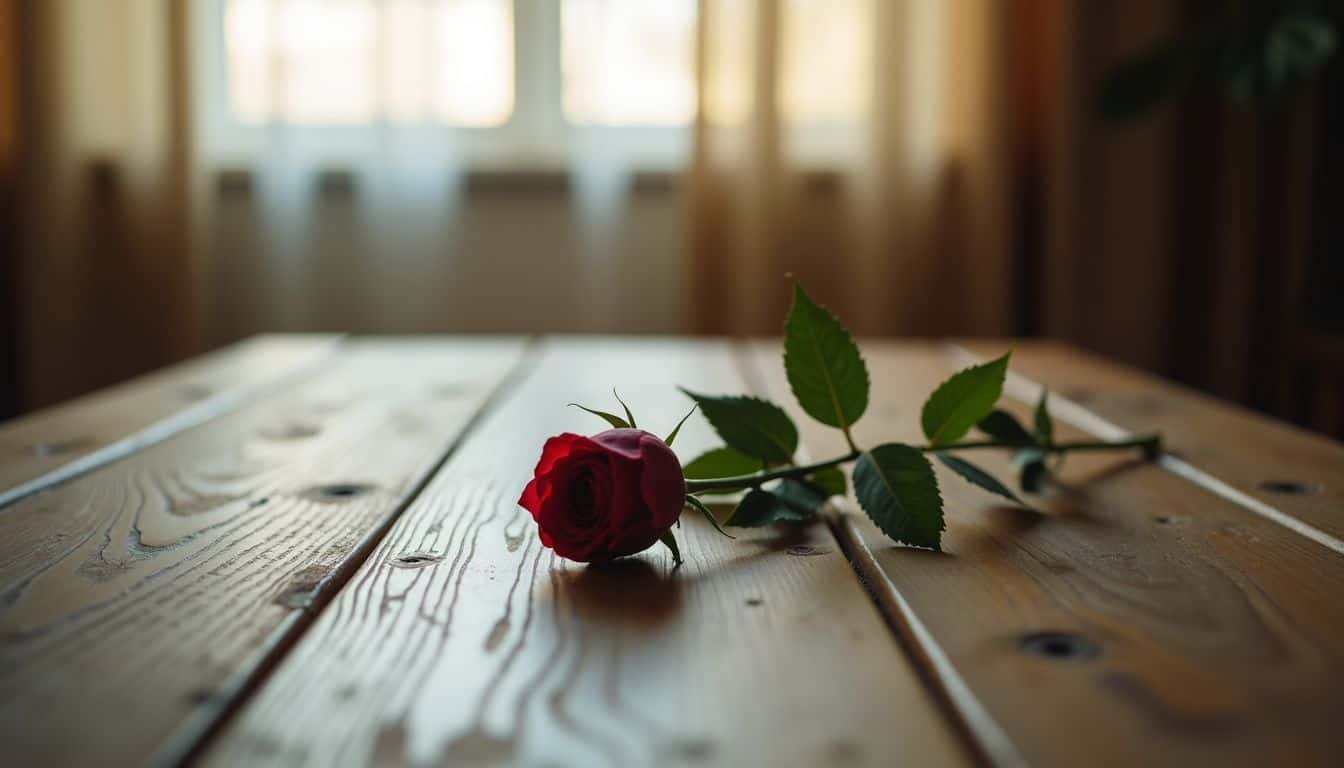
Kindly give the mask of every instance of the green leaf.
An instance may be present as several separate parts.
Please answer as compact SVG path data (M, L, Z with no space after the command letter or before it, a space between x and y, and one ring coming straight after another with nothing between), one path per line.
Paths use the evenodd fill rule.
M773 465L790 462L798 444L798 432L791 419L779 406L764 400L748 396L710 396L682 389L682 391L697 402L705 416L727 445L740 453L755 457Z
M722 447L707 451L686 464L683 468L683 476L688 479L708 479L738 476L752 473L762 469L762 461L742 454L730 448Z
M837 466L813 472L809 478L810 482L825 492L828 498L832 496L844 496L847 491L846 477L842 469Z
M853 470L853 484L858 501L868 515L887 536L898 542L940 550L941 531L945 528L941 498L933 468L921 451L908 445L888 443L861 454Z
M936 454L940 461L970 483L990 492L1001 496L1017 503L1025 505L1010 489L986 471L975 465L958 457L940 452Z
M1043 445L1050 445L1053 441L1053 423L1048 408L1049 388L1043 390L1035 411L1034 420L1035 424L1034 435L1037 442Z
M1043 459L1025 461L1022 465L1019 481L1023 491L1029 493L1039 493L1049 473L1048 467Z
M1011 414L1005 411L996 409L981 420L977 426L981 431L998 441L1012 444L1027 445L1033 445L1035 440L1022 424Z
M612 389L613 394L623 409L627 420L631 428L637 428L636 421L629 407L621 398L615 388Z
M933 445L944 445L955 441L965 435L968 430L990 414L1001 393L1011 351L990 362L965 369L953 375L933 392L923 406L922 425L926 436Z
M728 538L735 539L736 537L727 533L709 508L701 501L695 497L689 495L685 497L685 503L689 505L701 513L713 526L719 533Z
M619 416L606 412L589 408L585 406L575 403L569 403L570 406L579 408L584 411L600 417L607 421L613 428L631 428L630 424Z
M826 502L832 495L822 488L813 483L793 478L785 478L773 490L774 494L785 504L793 508L797 516L789 519L809 519L815 516Z
M671 552L676 566L682 565L683 561L680 553L678 544L670 527L659 539Z
M667 437L664 441L667 446L671 447L681 428L687 420L695 411L698 406L693 404L693 408L689 410L675 426L671 433Z
M773 492L761 489L753 489L744 496L732 514L724 524L733 527L760 527L782 521L800 521L810 519L814 514L814 510L808 508L805 503L788 500Z
M825 491L810 483L791 478L785 478L773 490L753 489L743 498L725 525L740 527L757 527L783 521L807 521L813 519L829 496Z
M794 302L785 324L784 365L791 389L803 410L821 423L847 431L865 412L869 396L869 377L864 361L848 330L831 314L811 300L799 285L795 284Z

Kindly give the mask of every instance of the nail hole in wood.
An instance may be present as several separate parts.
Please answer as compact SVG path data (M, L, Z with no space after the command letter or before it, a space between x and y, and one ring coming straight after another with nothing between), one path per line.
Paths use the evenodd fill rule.
M1260 487L1264 490L1275 493L1289 495L1309 495L1318 491L1319 487L1311 483L1292 481L1276 480L1261 482Z
M1164 515L1159 515L1152 518L1154 522L1164 525L1172 524L1175 521L1172 517Z
M277 441L287 441L308 439L319 434L321 430L319 426L308 423L288 423L264 430L260 433L265 439Z
M1019 645L1024 652L1050 659L1067 661L1092 659L1100 655L1100 649L1095 643L1077 634L1057 631L1045 631L1027 634L1020 639Z
M394 567L405 568L418 568L425 567L436 564L443 559L443 555L437 553L420 551L422 552L416 552L404 553L392 559L391 563Z
M326 502L341 502L366 493L372 490L373 486L364 484L352 483L335 483L308 488L302 495L314 500Z

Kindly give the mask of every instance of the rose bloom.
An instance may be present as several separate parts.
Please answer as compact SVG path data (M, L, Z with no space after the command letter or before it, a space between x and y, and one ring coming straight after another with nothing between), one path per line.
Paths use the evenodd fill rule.
M677 520L684 504L685 484L678 458L659 437L640 429L613 429L588 437L567 432L547 439L532 479L525 487L518 503L529 511L538 525L541 542L563 557L574 561L599 563L642 551L653 545Z

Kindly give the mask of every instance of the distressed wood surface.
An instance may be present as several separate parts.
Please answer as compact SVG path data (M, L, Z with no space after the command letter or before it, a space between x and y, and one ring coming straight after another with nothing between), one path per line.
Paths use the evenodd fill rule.
M73 426L89 426L91 468L60 483L69 455L32 475L48 486L0 509L0 738L16 764L113 764L190 759L211 764L840 765L920 764L1333 765L1344 743L1344 560L1337 545L1341 448L1105 362L1050 345L1019 344L1005 404L1024 418L1042 380L1060 394L1054 409L1062 439L1160 428L1178 456L1147 464L1132 455L1073 454L1056 485L1020 509L974 489L938 467L949 522L942 554L891 545L849 501L837 501L830 525L742 532L730 542L690 514L678 532L687 564L675 571L661 546L606 569L566 563L539 546L530 517L514 503L547 435L604 428L564 403L609 404L613 384L654 432L667 432L687 404L672 385L727 392L753 390L793 409L811 459L845 450L838 433L796 413L774 342L741 346L674 340L550 340L528 355L517 340L348 341L320 361L322 339L268 339L0 428L0 446L82 441ZM856 434L861 444L919 440L918 413L925 396L954 370L1000 345L865 342L874 393ZM677 440L684 459L715 442L698 416ZM967 457L1005 478L1013 475L1005 455L983 451ZM1313 493L1292 497L1264 487L1266 480L1309 484ZM207 398L183 408L184 392Z
M214 765L310 764L737 765L937 765L966 763L965 748L899 648L824 526L745 533L729 542L690 513L677 531L687 563L675 571L661 546L611 567L593 568L562 561L540 546L530 516L515 503L547 436L563 431L597 432L603 423L564 404L574 401L605 408L616 385L645 427L665 434L689 405L672 384L729 392L745 388L726 345L643 340L611 343L560 341L547 348L538 367L451 459L253 699L213 743L203 762ZM675 447L684 458L712 445L707 425L695 418L683 430Z
M331 595L440 461L453 440L521 357L521 341L346 342L339 355L273 396L184 432L56 487L25 497L0 512L0 737L13 764L142 764L153 758L172 761L193 744L252 675L264 669L304 625L305 616ZM189 380L168 377L162 387L185 386Z
M1120 428L1135 432L1163 431L1171 454L1252 500L1297 519L1325 533L1344 555L1344 530L1344 445L1281 422L1067 346L1048 342L1027 342L1019 344L1013 360L1013 370L1030 381L1048 382L1055 391ZM979 358L1004 345L971 342L960 345Z
M195 359L0 425L0 507L33 491L119 457L228 411L250 396L318 361L335 347L338 336L260 336Z
M1021 759L1033 765L1337 765L1344 739L1338 720L1344 704L1344 561L1336 552L1154 464L1123 455L1075 454L1062 469L1061 483L1042 496L1028 497L1035 509L1016 508L973 488L937 466L948 518L942 554L894 546L851 503L836 529L891 617L907 636L925 641L920 655L947 662L945 683L965 684L959 701L991 718L983 732L1007 737L996 753L1005 763ZM855 435L862 445L897 440L922 442L918 424L923 397L966 361L948 346L870 343L866 348L874 385L872 402ZM783 403L789 398L775 345L753 350L765 391ZM815 457L844 451L835 431L800 418L806 443ZM985 450L968 457L1002 477L1013 477L1007 457ZM1056 430L1062 439L1085 437L1065 423ZM1029 417L1025 404L1009 403L1019 417Z

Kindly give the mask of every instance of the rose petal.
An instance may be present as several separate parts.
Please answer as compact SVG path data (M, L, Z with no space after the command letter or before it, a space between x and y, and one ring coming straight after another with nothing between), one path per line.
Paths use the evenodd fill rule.
M648 432L638 429L612 429L594 435L590 440L610 452L632 461L638 462L642 460L643 450L641 443L644 436L652 436Z
M544 443L541 456L534 471L534 476L541 476L550 472L558 460L575 453L587 453L599 449L592 440L585 436L572 433L561 433L550 438Z
M653 525L664 531L677 521L684 504L685 494L685 484L680 463L674 452L660 439L647 433L640 440L643 461L641 480L641 487L643 498L651 514Z
M535 516L540 509L541 505L541 498L537 490L538 478L534 477L525 487L517 503Z

